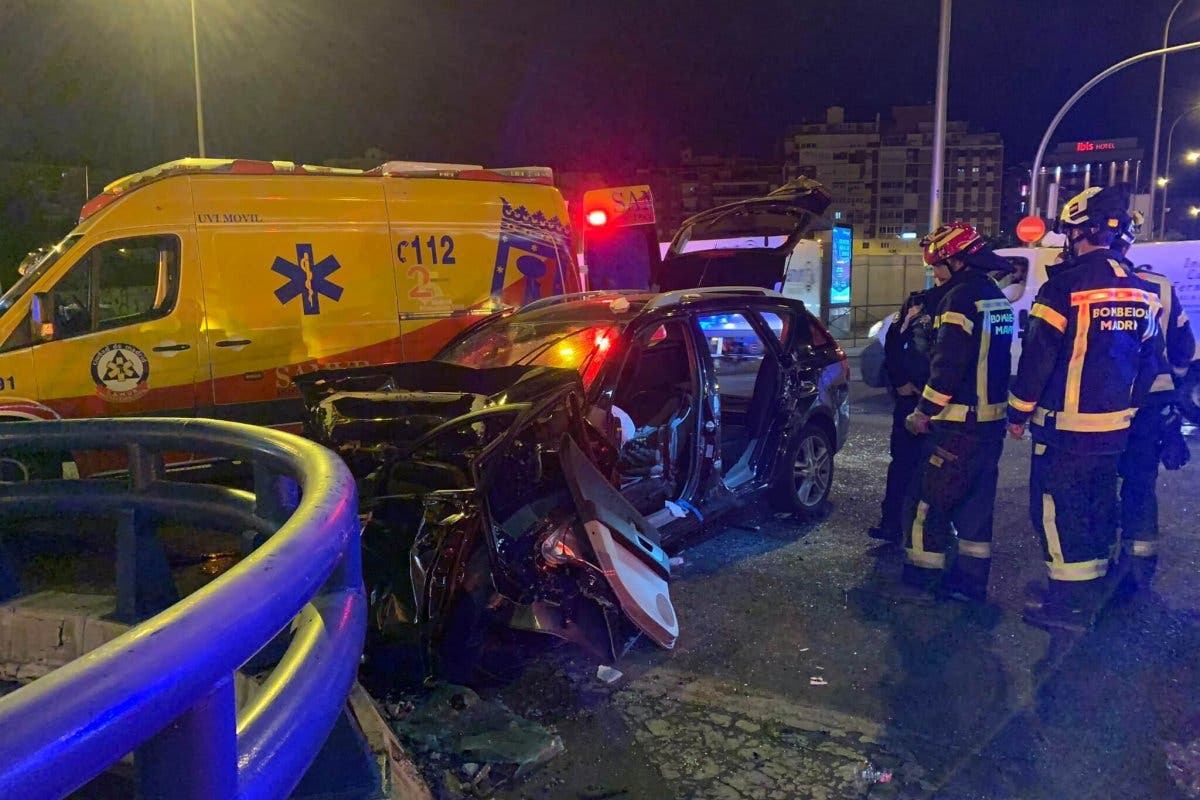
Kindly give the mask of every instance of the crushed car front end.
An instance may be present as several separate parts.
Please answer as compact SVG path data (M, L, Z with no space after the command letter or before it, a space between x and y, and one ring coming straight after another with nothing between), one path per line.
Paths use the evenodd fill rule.
M466 678L490 622L551 634L578 644L605 660L616 659L640 630L664 647L672 647L677 629L666 586L670 568L653 529L610 485L614 455L586 424L583 386L578 371L537 365L476 369L437 361L313 373L298 380L308 411L308 435L341 453L358 479L366 523L362 539L374 634L386 640L406 626L418 626L428 656L427 669L454 679Z

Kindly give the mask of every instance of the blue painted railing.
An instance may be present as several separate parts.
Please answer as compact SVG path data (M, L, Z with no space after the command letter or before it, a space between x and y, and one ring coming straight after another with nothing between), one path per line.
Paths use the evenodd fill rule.
M355 484L342 462L330 451L297 437L263 428L209 420L121 419L7 423L0 426L0 454L31 449L56 453L122 449L129 456L129 477L118 480L48 480L0 486L0 530L20 530L14 519L116 514L120 521L117 534L118 613L148 617L120 637L0 699L0 798L63 798L133 751L140 798L280 798L291 792L323 744L341 712L356 675L366 627ZM175 603L173 586L161 586L166 561L154 532L161 522L245 534L248 556L205 587ZM192 453L253 464L254 492L165 479L162 453ZM287 637L286 650L246 708L236 709L233 674L268 644Z

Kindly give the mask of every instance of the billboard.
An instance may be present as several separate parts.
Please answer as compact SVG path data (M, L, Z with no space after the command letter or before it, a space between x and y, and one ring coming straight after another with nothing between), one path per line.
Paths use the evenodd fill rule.
M831 233L831 259L832 267L829 288L829 306L849 305L851 301L852 245L852 228L845 226L833 226Z

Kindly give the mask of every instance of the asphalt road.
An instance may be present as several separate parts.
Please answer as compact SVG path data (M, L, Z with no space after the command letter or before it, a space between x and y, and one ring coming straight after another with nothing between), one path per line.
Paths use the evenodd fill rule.
M896 596L902 554L866 538L865 529L876 521L886 463L890 407L885 395L857 384L853 390L852 437L838 457L830 512L823 520L801 526L753 504L679 553L686 563L674 569L671 591L682 631L675 650L667 653L641 640L617 666L625 675L610 685L596 679L595 666L567 645L513 653L521 666L515 679L481 692L562 735L566 752L498 797L612 800L852 798L1183 798L1167 771L1164 744L1200 737L1200 548L1196 488L1200 465L1200 436L1190 438L1197 461L1181 472L1161 474L1163 562L1151 595L1110 611L1092 633L1055 637L1021 623L1019 615L1028 587L1044 581L1044 568L1026 509L1029 443L1008 442L1002 464L990 606L983 609L915 602ZM40 583L103 591L110 585L111 557L72 540L26 553ZM189 589L226 567L237 542L197 541L177 536L168 546L184 564ZM57 542L61 537L30 537L29 542Z
M530 661L516 681L491 692L518 712L552 727L566 741L565 753L501 797L576 799L924 797L951 798L1183 798L1167 771L1163 744L1200 736L1200 597L1195 465L1161 477L1163 561L1151 595L1110 610L1090 634L1052 636L1019 620L1028 589L1044 580L1044 569L1027 511L1028 442L1006 444L999 489L990 607L982 609L904 600L895 593L902 556L897 548L878 546L864 534L878 514L890 419L886 395L855 386L852 438L838 458L832 508L826 519L804 527L753 508L727 517L725 525L683 551L671 588L682 632L673 653L640 641L618 666L625 676L610 686L595 678L594 667L564 647ZM885 783L863 770L892 774ZM1200 457L1200 439L1192 435L1192 448Z

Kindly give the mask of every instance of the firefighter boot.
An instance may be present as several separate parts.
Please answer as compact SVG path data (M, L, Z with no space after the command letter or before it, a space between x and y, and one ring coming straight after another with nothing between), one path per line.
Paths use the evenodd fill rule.
M985 603L987 598L987 588L991 562L991 558L977 558L964 555L960 552L938 590L938 599L947 599L963 602Z
M1044 600L1028 602L1021 617L1028 624L1051 631L1086 632L1094 622L1103 587L1099 578L1087 581L1074 582L1051 580Z
M900 523L889 524L882 520L878 525L872 527L867 531L870 538L890 543L901 543L903 536Z
M931 594L936 592L941 581L943 573L943 569L934 569L922 568L906 562L903 567L901 578L902 583L906 586L924 593Z
M1118 600L1127 600L1140 593L1145 593L1149 591L1154 576L1156 572L1158 559L1157 555L1145 556L1135 555L1125 552L1115 570L1117 577L1113 590L1114 598Z

